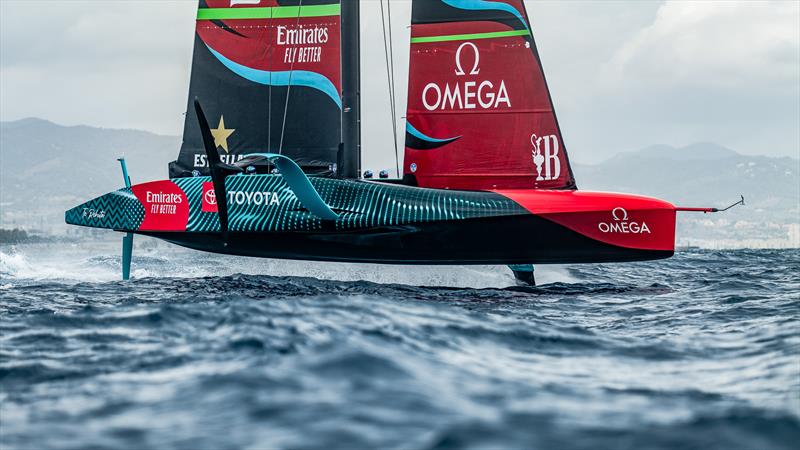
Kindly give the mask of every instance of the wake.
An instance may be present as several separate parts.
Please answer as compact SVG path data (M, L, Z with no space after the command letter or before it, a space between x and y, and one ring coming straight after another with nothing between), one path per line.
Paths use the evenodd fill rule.
M297 261L228 256L196 252L175 247L151 249L135 249L131 276L136 279L149 278L196 278L229 276L234 274L305 277L336 281L365 281L382 284L398 284L416 286L480 288L502 288L516 285L510 271L506 266L414 266L344 263ZM118 246L89 244L62 244L42 246L24 245L0 250L0 287L16 282L49 281L68 283L100 283L118 281L122 272ZM536 275L538 284L578 282L564 266L537 266Z

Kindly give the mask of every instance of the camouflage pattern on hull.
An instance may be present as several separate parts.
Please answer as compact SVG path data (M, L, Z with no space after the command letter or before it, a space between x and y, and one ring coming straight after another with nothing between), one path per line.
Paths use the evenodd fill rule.
M513 201L494 192L466 192L417 188L387 183L312 177L310 180L324 201L339 214L339 219L329 224L306 210L280 175L250 175L246 176L230 176L226 180L230 232L286 232L355 231L381 227L497 216L524 215L529 212ZM151 182L109 193L78 206L66 212L66 222L70 224L127 231L220 232L220 225L210 177L196 177Z

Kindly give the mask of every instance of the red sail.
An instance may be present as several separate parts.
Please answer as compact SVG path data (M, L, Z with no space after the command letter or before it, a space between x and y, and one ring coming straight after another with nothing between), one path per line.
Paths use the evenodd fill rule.
M418 186L470 190L521 188L558 189L575 189L575 183L523 2L519 0L492 1L484 0L415 0L412 9L412 30L404 174L415 176Z

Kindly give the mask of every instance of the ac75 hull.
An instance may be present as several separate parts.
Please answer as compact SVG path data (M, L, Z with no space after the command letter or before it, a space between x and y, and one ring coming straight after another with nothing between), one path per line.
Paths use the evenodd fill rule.
M229 223L227 237L221 232L213 186L208 177L186 178L145 183L104 195L65 212L67 223L154 236L176 244L204 251L249 256L295 259L406 264L504 264L606 262L648 260L670 257L674 251L675 207L664 201L633 195L576 191L511 190L488 192L458 191L418 188L386 183L325 178L310 178L323 199L340 217L335 221L322 220L305 210L280 175L228 176L226 183Z

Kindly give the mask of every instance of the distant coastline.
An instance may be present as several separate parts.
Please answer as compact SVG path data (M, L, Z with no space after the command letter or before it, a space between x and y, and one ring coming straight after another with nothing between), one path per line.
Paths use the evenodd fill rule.
M50 239L36 234L28 233L27 231L18 228L10 229L0 228L0 244L15 244L46 241Z

